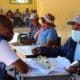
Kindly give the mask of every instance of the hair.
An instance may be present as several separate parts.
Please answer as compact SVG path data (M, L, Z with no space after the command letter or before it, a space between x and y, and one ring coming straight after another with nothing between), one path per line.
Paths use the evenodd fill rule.
M0 16L0 25L2 25L2 27L9 28L9 29L14 27L13 23L7 16L1 15Z
M32 8L31 13L37 13L37 10L33 9Z

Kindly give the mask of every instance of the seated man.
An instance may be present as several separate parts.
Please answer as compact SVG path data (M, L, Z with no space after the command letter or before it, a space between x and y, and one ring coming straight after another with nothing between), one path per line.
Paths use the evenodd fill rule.
M9 42L12 38L14 33L13 32L13 25L11 21L10 22L10 18L9 20L6 16L3 15L0 15L0 53L1 51L0 56L0 63L2 63L2 62L7 65L7 66L12 65L20 72L25 73L28 71L28 66L21 60L19 58L16 54L10 47L8 43L8 40Z
M52 47L40 47L41 48L33 49L33 53L36 54L38 52L38 54L43 55L43 56L48 56L48 57L56 57L57 56L60 55L60 56L63 56L67 58L72 62L76 60L80 60L80 55L79 52L80 52L80 16L75 16L73 19L68 22L69 25L72 25L72 34L71 34L71 37L67 40L67 42L62 46L57 48L55 46L53 49ZM38 51L36 52L36 51ZM36 52L36 53L35 52ZM40 53L41 53L41 54ZM71 69L72 69L72 68Z

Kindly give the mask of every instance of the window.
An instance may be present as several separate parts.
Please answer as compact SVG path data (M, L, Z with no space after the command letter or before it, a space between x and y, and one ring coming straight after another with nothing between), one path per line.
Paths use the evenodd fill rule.
M31 3L31 0L10 0L10 3Z

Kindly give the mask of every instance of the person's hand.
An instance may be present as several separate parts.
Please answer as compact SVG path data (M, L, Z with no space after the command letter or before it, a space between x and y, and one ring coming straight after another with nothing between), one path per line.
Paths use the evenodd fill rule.
M80 64L78 63L75 64L71 66L67 69L65 70L72 74L75 73L76 73L80 72Z
M39 47L32 49L32 53L35 55L40 55L41 52Z

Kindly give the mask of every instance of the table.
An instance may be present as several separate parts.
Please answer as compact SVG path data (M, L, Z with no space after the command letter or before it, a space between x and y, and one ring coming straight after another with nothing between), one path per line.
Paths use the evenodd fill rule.
M20 79L18 80L67 80L67 79L69 76L70 75L66 72L61 73L60 71L60 73L58 72L59 73L54 72L53 74L45 75L44 75L39 72L35 72L35 74L23 74L19 73ZM42 45L31 45L27 46L13 46L13 47L16 51L17 52L21 55L22 55L26 56L21 58L23 59L23 58L27 59L24 57L29 56L33 56L32 52L31 51L33 48L41 46Z
M70 76L69 75L66 71L61 72L57 72L56 70L48 74L40 73L41 69L40 70L40 71L35 70L31 71L35 73L28 72L30 73L26 74L19 74L21 79L22 80L61 80L59 79L64 80L68 80L66 79ZM32 62L27 63L28 61L27 62L26 61L24 61L28 64ZM44 72L47 73L47 71ZM33 65L32 63L31 65ZM34 60L33 59L33 61L34 61Z
M67 80L71 77L67 74L65 75L58 74L60 75L54 74L56 75L52 75L42 76L33 76L35 77L32 76L20 75L20 80Z

